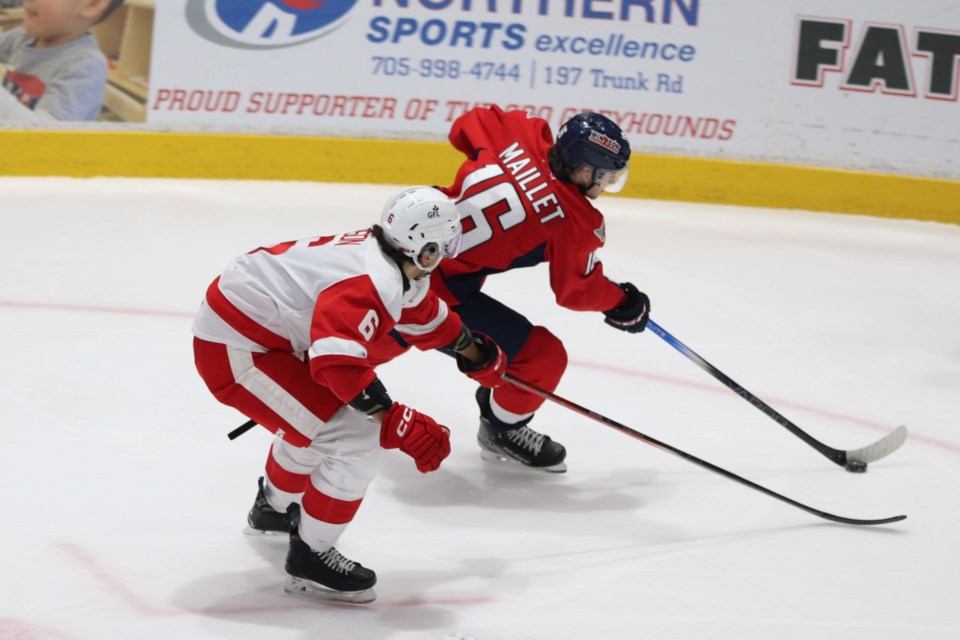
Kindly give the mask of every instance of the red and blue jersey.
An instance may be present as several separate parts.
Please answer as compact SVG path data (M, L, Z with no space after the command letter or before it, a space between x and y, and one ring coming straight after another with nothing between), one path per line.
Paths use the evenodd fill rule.
M431 287L451 305L456 305L479 290L488 275L548 262L550 284L559 305L575 310L607 311L623 303L624 294L618 285L604 276L602 266L595 253L605 242L604 218L576 186L556 177L548 166L547 153L554 141L547 121L520 111L505 112L494 106L473 109L456 120L448 137L452 145L467 156L451 186L442 190L457 202L464 233L460 253L456 258L443 260L431 280Z

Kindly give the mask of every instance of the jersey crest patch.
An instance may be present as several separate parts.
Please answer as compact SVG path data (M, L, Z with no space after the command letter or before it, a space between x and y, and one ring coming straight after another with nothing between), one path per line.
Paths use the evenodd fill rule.
M605 244L605 223L603 223L598 229L594 230L594 233L598 238L602 244Z

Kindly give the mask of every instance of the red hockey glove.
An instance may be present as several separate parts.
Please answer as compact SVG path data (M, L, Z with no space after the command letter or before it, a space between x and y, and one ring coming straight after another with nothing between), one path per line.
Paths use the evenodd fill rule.
M645 329L649 318L650 306L649 298L632 284L628 282L617 285L626 293L626 301L619 306L605 312L605 323L611 326L630 333L639 333Z
M484 387L494 388L504 383L503 376L507 367L507 358L495 341L484 334L477 332L472 332L474 341L482 355L481 361L476 363L472 362L461 354L456 354L457 365L460 371Z
M381 425L380 444L385 449L397 448L413 458L419 471L425 473L436 470L450 452L449 430L426 415L404 405L394 402L384 415Z

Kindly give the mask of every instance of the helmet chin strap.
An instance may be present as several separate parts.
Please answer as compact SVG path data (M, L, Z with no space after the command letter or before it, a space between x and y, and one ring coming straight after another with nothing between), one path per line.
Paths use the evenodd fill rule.
M575 186L582 195L586 196L588 191L598 184L596 179L597 169L590 165L582 165L581 168L573 171L571 175L561 177L561 180L569 183ZM589 167L591 171L589 180L591 184L589 186L585 186L572 179L572 174L577 174L584 166Z
M592 184L590 188L597 187L601 185L601 180L598 176L599 171L596 167L592 167L591 182Z

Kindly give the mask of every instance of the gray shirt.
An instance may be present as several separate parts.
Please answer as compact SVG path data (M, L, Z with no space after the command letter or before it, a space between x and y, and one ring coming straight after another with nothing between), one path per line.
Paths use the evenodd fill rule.
M47 48L34 48L34 39L26 35L22 26L0 34L0 62L7 66L0 92L0 119L21 120L53 119L67 121L97 120L102 105L107 76L107 62L94 37L88 33L79 38L58 46Z

